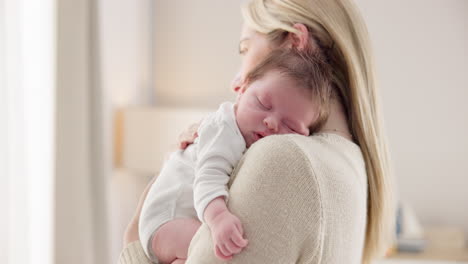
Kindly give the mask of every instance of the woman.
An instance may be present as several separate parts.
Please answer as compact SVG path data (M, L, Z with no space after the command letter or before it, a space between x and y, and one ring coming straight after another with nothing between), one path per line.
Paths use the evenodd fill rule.
M386 143L384 135L367 32L363 21L351 0L252 0L242 9L245 22L240 42L240 52L243 58L240 72L233 84L233 89L237 91L244 77L257 63L274 49L293 49L300 53L307 49L322 53L333 70L332 80L339 98L331 102L329 117L319 132L307 137L288 135L267 137L253 145L246 153L231 177L229 209L241 219L249 245L239 254L228 248L223 249L224 255L235 254L230 263L369 263L384 253L392 239L394 206ZM221 263L213 251L212 241L207 227L202 225L191 242L186 263ZM138 242L137 225L140 207L128 228L120 263L147 263Z

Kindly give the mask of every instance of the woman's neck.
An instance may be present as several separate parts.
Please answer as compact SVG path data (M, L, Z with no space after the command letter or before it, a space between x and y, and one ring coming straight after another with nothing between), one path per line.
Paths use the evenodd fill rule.
M322 127L318 132L321 133L330 133L339 135L348 139L349 140L354 141L352 136L351 131L348 125L346 115L343 106L339 101L333 100L330 105L330 111L328 119Z

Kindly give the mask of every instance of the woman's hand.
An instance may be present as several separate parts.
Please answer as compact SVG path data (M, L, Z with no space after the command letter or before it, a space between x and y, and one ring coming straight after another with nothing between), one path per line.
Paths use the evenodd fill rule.
M178 142L179 142L178 147L181 149L186 149L189 145L193 143L194 141L198 136L198 135L197 131L199 127L201 122L199 122L191 125L184 131L179 135Z
M241 252L243 248L247 246L249 240L243 239L243 231L241 223L239 219L234 215L227 210L220 213L215 217L214 217L210 223L210 227L213 241L214 245L215 255L222 260L232 260L232 255Z

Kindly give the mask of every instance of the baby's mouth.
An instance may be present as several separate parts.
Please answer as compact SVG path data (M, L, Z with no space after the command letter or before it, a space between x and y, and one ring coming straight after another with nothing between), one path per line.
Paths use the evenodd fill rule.
M262 133L256 132L254 132L254 141L256 141L264 137L266 136Z

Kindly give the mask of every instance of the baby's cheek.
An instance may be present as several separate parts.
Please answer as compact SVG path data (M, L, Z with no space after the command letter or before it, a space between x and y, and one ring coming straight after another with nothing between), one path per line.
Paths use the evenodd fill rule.
M285 126L281 126L279 129L278 133L276 134L292 134L295 132L293 132L286 127Z
M247 129L249 125L249 121L250 120L246 119L246 115L242 112L238 112L238 114L236 117L237 120L236 121L239 129L244 137L245 137Z
M262 112L257 111L253 111L250 116L250 120L253 126L257 129L259 129L262 125L263 127L265 116Z

